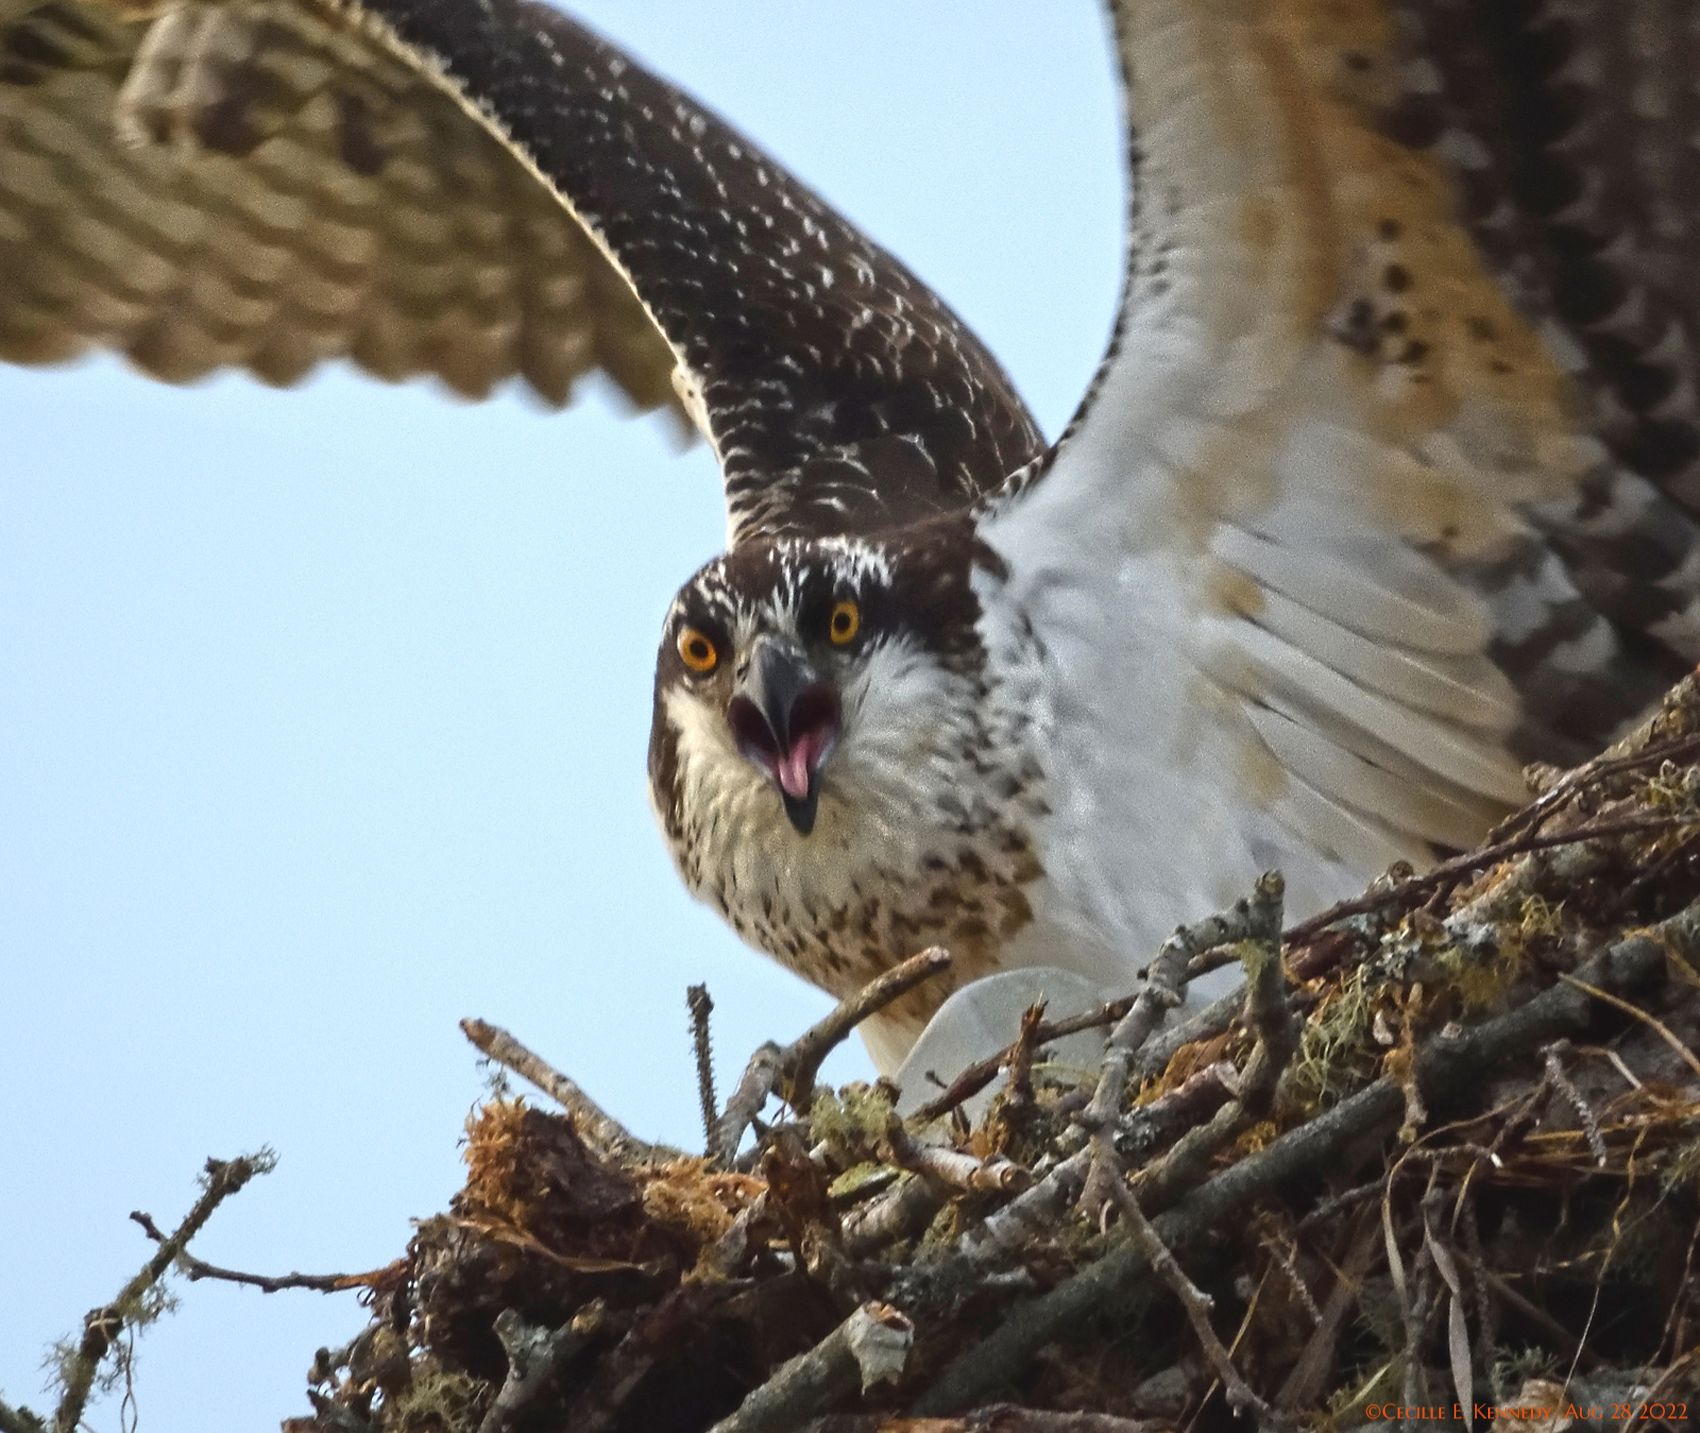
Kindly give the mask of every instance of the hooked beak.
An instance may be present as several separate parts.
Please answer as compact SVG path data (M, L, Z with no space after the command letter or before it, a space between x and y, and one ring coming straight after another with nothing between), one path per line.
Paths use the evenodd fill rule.
M779 789L787 817L799 834L808 835L815 824L820 790L820 772L837 745L841 716L837 692L818 675L798 648L772 638L760 638L753 647L746 670L727 709L727 718L742 754L771 778Z

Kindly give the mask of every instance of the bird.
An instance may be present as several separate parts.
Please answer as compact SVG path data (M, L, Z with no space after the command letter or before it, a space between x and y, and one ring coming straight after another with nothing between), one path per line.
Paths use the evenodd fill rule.
M1395 864L1470 845L1524 797L1524 763L1571 761L1599 747L1700 657L1700 426L1692 285L1700 22L1677 0L1111 0L1106 9L1124 100L1129 208L1123 290L1109 347L1071 422L1048 444L1005 372L943 300L734 129L602 38L536 0L0 0L0 361L49 364L107 347L168 382L235 367L282 386L339 357L387 380L431 372L470 398L515 377L556 405L599 368L643 407L672 408L711 445L724 477L728 548L685 582L667 612L657 656L648 774L659 824L685 884L756 948L840 997L927 944L951 950L952 970L863 1023L875 1066L894 1071L948 993L1000 972L1042 966L1114 986L1175 926L1226 906L1268 867L1284 871L1290 911L1316 911Z

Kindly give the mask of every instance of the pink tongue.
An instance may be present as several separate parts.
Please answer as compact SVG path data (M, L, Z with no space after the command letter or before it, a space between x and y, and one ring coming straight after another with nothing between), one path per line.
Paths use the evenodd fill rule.
M790 797L801 800L807 797L811 778L811 768L815 745L811 734L805 734L789 751L780 757L776 766L776 771L782 790Z

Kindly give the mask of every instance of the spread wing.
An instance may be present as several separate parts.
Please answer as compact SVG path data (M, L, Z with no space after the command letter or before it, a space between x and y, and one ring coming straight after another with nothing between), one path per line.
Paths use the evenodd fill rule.
M0 0L0 360L54 363L96 346L121 350L147 373L180 383L229 366L287 385L327 359L347 357L385 380L432 373L473 398L513 375L558 405L587 371L603 369L643 408L677 402L711 440L723 464L731 533L829 532L901 521L964 504L1039 450L1037 430L1004 374L966 328L922 284L720 120L563 15L529 0Z
M1591 751L1700 657L1700 422L1695 341L1700 320L1700 12L1687 0L1116 0L1115 18L1134 140L1132 241L1119 332L1092 391L1059 447L1014 482L990 529L1038 591L1095 581L1115 621L1068 681L1151 751L1133 789L1178 770L1246 852L1227 894L1264 862L1312 869L1311 900L1433 845L1467 845L1521 792L1519 764Z

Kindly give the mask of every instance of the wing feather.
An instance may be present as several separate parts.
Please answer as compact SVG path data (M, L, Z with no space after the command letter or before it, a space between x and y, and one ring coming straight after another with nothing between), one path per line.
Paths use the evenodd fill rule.
M703 429L721 457L734 538L903 522L964 506L1040 451L1034 422L995 360L934 294L730 127L561 13L522 0L0 0L0 361L58 363L94 346L119 350L153 376L184 383L229 366L287 385L328 360L347 357L387 381L431 373L468 398L515 376L558 405L590 371L606 372L639 407L673 406Z
M1173 800L1200 812L1223 856L1195 880L1200 907L1228 896L1218 871L1276 861L1314 898L1371 873L1388 858L1473 841L1521 793L1520 762L1596 747L1700 655L1700 413L1696 413L1700 171L1700 19L1683 0L1533 0L1499 7L1468 0L1114 0L1131 131L1133 213L1125 288L1115 339L1089 395L1061 442L990 505L985 529L1024 599L1083 629L1093 593L1102 641L1059 644L1074 660L1057 674L1068 710L1096 712L1102 756L1090 772L1095 820L1136 834L1128 859L1174 869L1172 827L1145 814Z
M150 26L109 5L3 0L0 21L7 49L39 57L0 73L0 210L10 221L0 252L0 356L16 362L62 361L91 346L117 348L158 378L187 383L223 367L242 367L273 383L293 383L324 360L348 356L388 380L435 372L463 395L480 397L507 376L520 375L548 402L565 402L578 377L604 366L642 407L669 401L673 357L625 284L590 287L605 260L555 201L446 95L322 7L267 5L172 6ZM221 15L266 27L256 59L272 100L245 123L258 134L197 137L170 128L213 103L191 64L193 31ZM374 155L352 156L350 94L377 96L366 103ZM226 36L253 34L252 28L229 23ZM634 336L645 359L629 359Z

